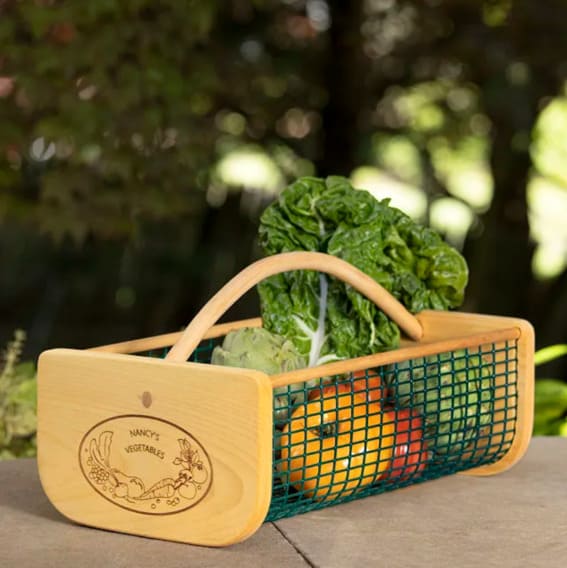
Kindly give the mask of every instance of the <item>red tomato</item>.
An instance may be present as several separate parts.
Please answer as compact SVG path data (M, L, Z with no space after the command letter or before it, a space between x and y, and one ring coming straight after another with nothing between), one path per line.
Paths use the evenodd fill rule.
M404 479L423 470L428 458L428 453L426 444L423 438L423 431L422 420L420 416L408 409L392 410L392 415L395 419L395 441L394 454L391 466L381 479L386 479L399 478Z

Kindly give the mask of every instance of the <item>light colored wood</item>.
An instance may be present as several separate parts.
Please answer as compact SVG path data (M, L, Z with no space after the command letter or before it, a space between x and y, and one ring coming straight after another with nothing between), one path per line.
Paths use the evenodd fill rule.
M515 318L460 312L425 310L415 316L422 326L423 334L419 342L422 345L443 341L451 341L455 339L467 338L488 332L499 331L516 326L519 321ZM183 331L170 333L95 347L89 350L119 353L138 353L155 349L170 347L182 337ZM262 323L261 317L214 325L204 334L203 339L217 338L226 335L229 331L246 327L260 327ZM416 345L415 341L408 339L402 338L400 348L412 347ZM350 360L363 365L368 361L362 357Z
M517 358L516 381L513 385L503 385L503 378L497 387L501 389L505 387L514 387L518 398L517 403L517 414L507 411L506 416L506 427L515 422L515 431L512 437L510 434L504 442L512 442L508 452L497 462L471 469L464 473L471 475L492 475L502 472L511 467L521 459L527 450L533 432L535 370L534 365L535 336L533 327L528 321L516 318L456 312L425 311L417 315L424 330L424 336L431 338L444 337L448 326L451 333L457 336L465 334L471 334L489 329L500 329L506 326L514 326L517 330Z
M150 337L99 346L89 349L89 351L100 351L116 353L137 353L170 347L181 338L183 331L179 331ZM257 317L228 323L218 324L209 329L203 336L203 340L214 338L221 337L234 330L246 327L259 327L263 324L261 318Z
M517 397L517 411L515 415L511 413L506 416L506 420L515 420L515 432L507 439L512 442L509 451L497 462L469 470L465 473L472 475L483 476L500 473L510 468L520 460L527 451L533 433L534 407L535 369L534 363L535 335L533 326L525 320L516 320L521 333L517 343L517 356L515 392Z
M458 349L469 348L485 344L514 340L518 340L518 357L517 384L511 385L496 384L498 389L515 387L518 397L518 412L514 415L508 408L506 416L507 422L499 427L502 431L512 421L517 421L513 442L510 435L502 443L512 442L511 447L504 457L496 463L472 469L464 473L472 475L491 475L509 468L523 456L529 444L533 427L534 353L534 332L529 322L516 318L459 312L425 310L416 316L422 326L423 334L419 342L403 339L399 349L276 375L270 377L273 389L326 376L354 372L415 358ZM261 325L261 318L214 326L207 333L208 337L219 337L231 329L242 327L252 327ZM496 445L496 430L490 441ZM139 346L141 339L130 343Z
M99 352L58 349L44 352L39 359L38 378L38 465L42 484L49 499L62 514L82 524L139 535L211 546L229 545L249 537L265 520L271 497L272 467L272 389L267 375L254 371ZM174 460L178 439L186 439L198 453L201 467L188 468ZM93 481L88 475L94 461L98 472ZM190 490L202 500L191 501ZM190 481L184 474L192 471ZM188 453L180 456L189 461Z
M46 351L40 358L38 376L38 463L41 480L49 499L64 515L82 524L144 536L211 546L229 545L247 538L263 523L270 505L272 485L273 389L320 377L353 372L444 352L496 344L494 424L489 438L475 446L475 455L484 456L500 444L508 450L497 462L461 472L466 475L489 476L511 468L526 453L533 426L534 382L534 331L528 322L515 318L443 311L425 311L415 316L423 333L419 340L403 339L399 349L272 376L255 371L118 354L125 351L144 351L168 346L184 336L184 332L114 344L87 351L59 350ZM83 473L90 467L83 456L95 439L107 438L111 430L119 452L112 454L112 466L102 464L102 470L115 468L131 480L142 479L146 491L122 507ZM177 435L187 438L199 452L204 469L212 473L196 492L200 497L188 508L170 501L182 490L174 485L184 479L171 463ZM140 458L136 461L129 452L131 431L142 430L152 423L171 444L154 445L168 455L168 466L150 467ZM204 332L204 338L221 337L231 330L262 325L260 317L213 326ZM170 514L156 514L135 508L148 506L142 497L148 493L158 507L174 507ZM516 357L509 361L499 348L509 344L516 345ZM166 489L174 494L164 494L159 503L156 498ZM138 453L156 458L155 454L145 450Z
M502 316L462 312L435 310L425 310L416 315L423 329L423 336L429 341L436 341L442 339L449 339L469 336L476 333L487 332L495 330L500 330L509 327L517 327L520 332L523 327L523 320L517 318Z
M232 279L211 298L195 317L169 352L166 358L171 361L186 361L202 339L206 331L245 293L265 278L283 272L294 270L314 270L327 273L342 280L370 299L387 315L398 324L403 331L414 340L419 340L422 335L422 329L419 321L399 302L386 290L370 277L347 262L328 254L313 252L291 252L266 257L251 264Z

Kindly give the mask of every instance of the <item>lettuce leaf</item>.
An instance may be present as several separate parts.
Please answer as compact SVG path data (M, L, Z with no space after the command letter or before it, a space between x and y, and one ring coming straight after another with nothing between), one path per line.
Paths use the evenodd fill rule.
M402 212L389 206L389 200L379 201L366 191L354 189L346 178L333 176L325 179L310 177L300 178L284 190L277 201L266 208L260 220L259 241L267 255L300 250L325 252L346 260L369 275L386 288L412 312L416 313L424 309L448 309L458 307L462 302L468 278L468 270L464 258L434 231L419 225ZM292 271L268 278L258 286L264 327L293 341L310 366L334 360L365 355L394 348L399 344L400 334L398 326L368 300L349 286L325 274L308 271Z

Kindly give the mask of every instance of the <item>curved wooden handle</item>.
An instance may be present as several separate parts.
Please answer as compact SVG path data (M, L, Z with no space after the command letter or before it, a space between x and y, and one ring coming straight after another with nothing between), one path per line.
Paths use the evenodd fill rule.
M254 286L267 277L283 272L295 270L314 270L327 273L344 281L373 302L387 315L411 338L417 341L422 337L423 330L418 320L384 288L369 276L347 262L332 255L316 252L290 252L270 256L254 262L234 277L210 299L187 327L180 338L171 349L165 359L172 361L186 361L197 346L208 329L243 295Z

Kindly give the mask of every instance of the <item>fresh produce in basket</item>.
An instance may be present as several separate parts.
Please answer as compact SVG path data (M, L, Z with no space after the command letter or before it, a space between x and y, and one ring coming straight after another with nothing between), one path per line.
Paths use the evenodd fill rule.
M390 479L399 478L403 480L410 476L422 471L425 467L429 459L429 454L424 436L422 419L417 412L407 408L396 409L392 408L386 408L387 415L394 423L394 431L395 435L394 450L391 463L387 470L378 479ZM386 388L382 383L379 369L369 369L365 371L357 371L352 373L349 378L352 390L364 395L367 401L382 403L386 400Z
M351 374L352 387L354 391L364 393L368 401L373 402L380 402L384 399L385 387L380 376L376 370L370 369L366 371L357 371Z
M393 457L390 468L382 475L381 479L397 479L404 480L411 476L414 476L425 468L429 458L426 441L425 443L421 417L413 410L406 408L396 410L392 411L392 415L395 422L395 444Z
M432 454L456 456L491 418L488 408L492 403L492 392L488 389L484 372L477 376L462 368L448 369L429 357L419 372L411 368L388 369L384 378L375 370L353 372L345 379L328 378L281 387L274 391L275 455L282 480L316 500L334 499L381 479L404 479L422 470ZM292 183L262 214L258 238L267 255L293 251L320 251L342 258L369 275L414 313L427 309L451 310L462 303L469 272L464 258L436 232L417 223L384 200L379 201L366 191L354 189L346 178L336 177L322 179L307 177ZM370 301L343 282L319 271L288 271L267 278L258 285L263 328L242 329L228 334L222 346L215 347L211 363L262 370L270 375L392 349L399 345L400 333L398 326ZM393 409L383 409L384 392L388 387L394 401Z
M394 423L392 417L383 412L380 403L368 401L364 393L353 389L349 381L331 384L315 390L306 403L298 406L285 426L280 440L281 454L277 467L284 483L289 483L305 496L320 500L331 500L349 495L355 490L374 483L379 475L389 467L394 449Z
M362 394L368 402L376 402L380 403L385 399L386 387L382 384L382 380L375 370L368 370L357 371L340 376L322 378L323 385L333 382L338 382L343 384L355 392ZM309 401L321 395L321 388L311 388L308 395Z
M334 255L351 263L381 284L413 313L426 309L449 309L461 305L469 271L463 257L434 231L418 224L402 212L388 205L388 200L379 201L366 191L354 189L346 178L332 177L325 179L306 177L297 180L284 190L277 201L266 208L260 219L259 239L267 255L292 251L318 251ZM293 271L271 276L258 285L264 328L292 340L309 367L334 360L357 357L398 347L400 334L398 326L370 301L344 283L325 274L311 271Z
M389 395L397 407L410 406L423 416L425 428L425 439L434 456L443 460L458 459L469 446L482 434L483 428L491 423L493 415L494 393L494 367L476 354L469 354L463 349L454 352L416 359L389 366L384 376L385 381L389 388Z
M225 337L222 344L214 348L211 358L211 364L252 369L262 371L270 375L291 371L305 367L305 359L300 355L292 342L261 327L245 328L229 332ZM304 400L304 395L309 384L296 383L287 387L281 387L274 390L274 420L279 421L288 417L290 408L294 405Z

